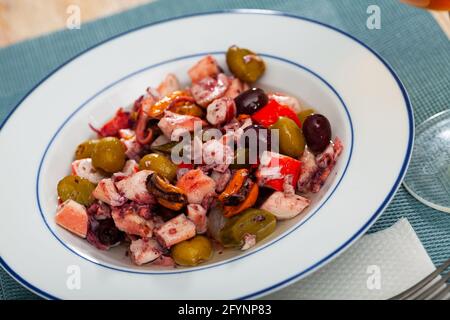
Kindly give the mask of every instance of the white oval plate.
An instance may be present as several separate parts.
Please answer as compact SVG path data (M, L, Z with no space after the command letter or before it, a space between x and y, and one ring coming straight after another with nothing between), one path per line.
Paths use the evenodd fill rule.
M353 37L337 29L309 19L277 12L242 10L234 10L185 16L150 25L115 37L86 51L53 72L21 101L0 132L2 163L0 171L1 190L0 263L11 275L29 289L46 298L84 299L101 298L158 299L253 298L267 294L309 274L338 255L366 231L391 200L404 175L410 156L413 139L413 115L406 91L393 71L375 52ZM118 106L127 106L149 86L155 86L167 72L174 72L187 83L186 70L205 53L213 53L224 67L224 51L233 43L262 54L267 64L267 72L259 84L294 94L329 118L335 135L342 139L345 149L326 185L316 197L305 218L280 223L275 234L245 253L228 252L197 268L168 270L132 266L120 248L105 252L94 249L84 241L57 227L53 221L56 205L56 183L68 170L76 144L92 135L87 126L88 121L98 125L112 116Z

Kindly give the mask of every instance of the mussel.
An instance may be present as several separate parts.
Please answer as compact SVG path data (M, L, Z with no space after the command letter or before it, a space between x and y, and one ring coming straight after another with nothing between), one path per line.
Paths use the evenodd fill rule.
M179 188L173 185L165 178L161 176L156 173L152 173L147 177L146 184L147 189L150 193L154 195L159 204L167 208L172 210L177 211L184 207L187 203L187 198L184 192Z
M248 169L239 169L233 175L224 191L219 195L218 199L222 202L223 206L224 216L227 217L231 217L254 205L258 196L259 189L257 183L256 183L250 179Z

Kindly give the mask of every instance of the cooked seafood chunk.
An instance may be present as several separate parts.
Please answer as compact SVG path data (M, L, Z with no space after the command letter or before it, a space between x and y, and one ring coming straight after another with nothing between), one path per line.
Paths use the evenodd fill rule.
M85 239L87 233L88 227L88 216L86 208L82 205L74 201L69 199L60 205L56 214L55 220L57 224L75 234Z
M72 164L72 174L86 179L95 184L99 183L102 179L106 178L105 175L98 171L92 164L92 159L88 158L84 158L86 159L75 160Z
M197 82L207 77L215 78L220 72L220 68L216 60L211 55L207 55L196 63L188 72L188 74L191 79L193 83Z
M293 218L299 214L310 204L310 200L294 193L288 193L277 191L268 197L268 198L263 204L260 208L271 212L279 220L284 220Z
M190 132L194 131L195 124L201 125L205 122L199 118L194 116L178 114L170 111L165 111L163 118L158 122L158 126L166 137L167 137L173 141L176 141L182 134L186 132Z
M196 170L191 170L179 179L176 185L178 187L184 191L187 197L188 202L192 204L201 204L204 198L209 195L214 194L216 185L215 181L204 173L201 169L194 169Z
M152 239L139 239L131 242L130 248L131 258L133 262L137 265L142 265L154 261L162 255L162 249L156 240Z
M168 248L175 244L193 237L196 235L196 227L194 223L190 220L183 214L181 214L166 222L160 227L156 229L154 233L159 242L165 247Z
M106 203L114 207L121 206L126 202L126 198L119 194L113 181L110 177L106 179L102 179L92 193L93 197Z
M117 228L122 231L128 234L135 235L142 237L151 237L153 233L154 225L153 220L146 219L141 216L136 209L131 206L127 206L123 208L114 208L112 211L112 217Z
M235 117L236 113L236 106L233 99L225 97L214 100L211 104L208 105L206 118L209 123L213 125L220 125L226 123L230 121Z
M180 86L179 82L177 78L174 74L170 73L169 73L161 83L158 87L157 90L160 96L163 97L168 95L175 91L180 90Z
M196 226L196 230L198 234L201 234L206 232L207 228L207 211L205 208L198 204L189 204L187 207L187 215L190 220L193 221Z
M197 103L201 106L205 107L213 101L223 96L227 90L229 86L229 80L227 76L223 74L219 74L215 80L215 78L207 77L198 82L193 84L191 90L192 95Z
M148 170L142 170L129 176L124 178L116 183L117 190L128 199L142 204L148 204L155 203L155 199L148 191L146 185L146 178L154 171Z

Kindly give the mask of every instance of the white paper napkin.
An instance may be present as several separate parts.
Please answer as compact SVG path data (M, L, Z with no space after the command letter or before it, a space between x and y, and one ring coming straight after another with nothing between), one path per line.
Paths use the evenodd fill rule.
M403 218L391 227L373 234L365 235L340 256L313 274L273 294L267 296L262 299L388 299L414 285L435 269L434 265L407 219Z

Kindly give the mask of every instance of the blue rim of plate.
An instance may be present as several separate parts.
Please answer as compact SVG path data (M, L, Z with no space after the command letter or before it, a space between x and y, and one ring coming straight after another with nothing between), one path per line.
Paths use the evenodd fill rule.
M39 86L56 72L70 62L85 53L107 42L138 30L167 22L193 17L199 16L219 14L252 14L281 16L289 18L301 20L316 24L332 30L356 42L373 54L386 68L395 80L401 91L405 102L408 115L409 133L408 144L403 163L398 176L387 196L375 212L363 226L351 237L332 252L322 259L306 269L288 278L269 287L247 295L237 298L244 299L254 298L268 293L274 290L285 286L301 276L316 269L335 256L357 239L374 223L376 219L383 211L393 198L403 179L410 160L414 138L414 124L413 111L409 97L403 84L397 75L388 63L375 51L363 42L350 34L335 27L313 19L279 11L254 9L228 9L213 11L187 14L158 21L141 26L118 34L102 41L82 51L52 71L32 88L16 105L7 116L0 126L0 131L11 116L28 96ZM58 299L58 298L34 286L24 279L13 270L9 266L0 256L0 263L7 273L24 286L33 292L45 298L52 299Z

